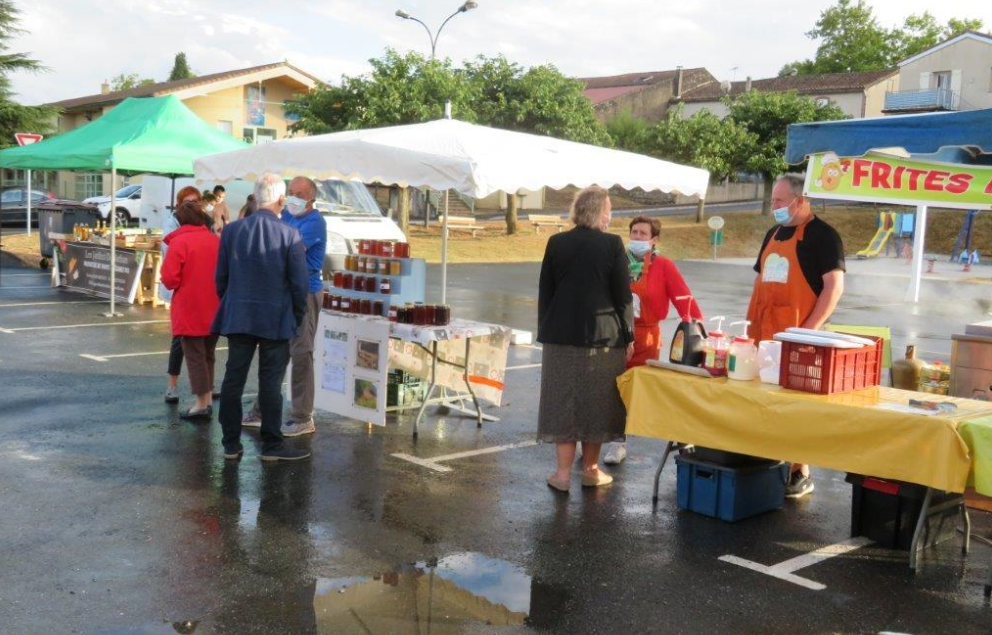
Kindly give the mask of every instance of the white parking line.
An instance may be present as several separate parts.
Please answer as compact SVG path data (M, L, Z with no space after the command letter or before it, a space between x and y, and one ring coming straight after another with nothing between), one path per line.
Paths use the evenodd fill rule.
M166 355L170 353L169 349L164 351L141 352L135 353L109 354L102 355L90 354L79 354L80 357L99 362L108 362L112 359L140 357L147 356ZM228 347L217 347L215 351L224 351L228 350Z
M33 302L11 303L0 303L0 309L5 308L11 308L37 306L54 305L85 304L105 304L105 301L97 300L80 300L76 301L53 301Z
M863 537L855 537L848 540L816 550L810 553L795 557L772 566L765 565L731 555L720 556L719 560L747 568L813 590L823 590L827 587L820 583L793 574L794 572L826 560L855 550L872 543L870 539Z
M525 369L538 368L543 365L540 363L533 364L529 364L513 366L509 366L504 369L508 371L513 370L521 370Z
M46 272L36 272L34 273L14 273L0 274L4 277L32 276L46 276L50 278L51 274Z
M531 447L539 444L535 441L528 441L512 444L508 444L444 455L430 458L422 458L403 453L395 453L390 456L401 459L440 473L445 473L453 470L449 467L441 465L439 463L477 456L501 452L513 449Z
M36 286L14 286L4 285L0 287L0 291L19 290L53 289L52 285Z
M79 328L115 326L138 325L165 323L171 322L167 319L161 320L128 321L120 322L109 321L98 323L77 324L54 326L41 326L10 328L4 328L0 327L0 332L5 333L12 333L30 331L55 330Z

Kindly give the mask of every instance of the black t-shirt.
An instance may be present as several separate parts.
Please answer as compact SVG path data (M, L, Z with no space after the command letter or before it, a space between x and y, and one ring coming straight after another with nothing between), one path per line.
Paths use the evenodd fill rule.
M817 296L823 291L823 275L836 270L846 271L844 247L841 238L835 229L816 216L806 226L804 237L797 245L797 258L806 281ZM786 241L794 236L797 227L775 226L768 231L762 243L758 258L754 266L756 272L761 273L761 260L765 249L777 229L776 241Z

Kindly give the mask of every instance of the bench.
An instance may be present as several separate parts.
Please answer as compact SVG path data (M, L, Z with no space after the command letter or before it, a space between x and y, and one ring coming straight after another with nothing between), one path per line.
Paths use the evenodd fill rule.
M535 233L539 233L542 226L555 227L559 233L567 224L567 219L554 215L529 214L528 219L535 229Z
M478 231L486 228L477 224L475 218L467 216L454 216L448 215L447 220L449 231L470 231L474 239Z

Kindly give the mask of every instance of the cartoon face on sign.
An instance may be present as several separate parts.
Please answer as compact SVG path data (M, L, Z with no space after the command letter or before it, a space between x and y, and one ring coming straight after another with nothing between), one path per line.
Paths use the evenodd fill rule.
M839 159L834 153L827 153L822 160L822 164L821 171L816 183L818 186L827 191L832 191L838 187L843 170Z

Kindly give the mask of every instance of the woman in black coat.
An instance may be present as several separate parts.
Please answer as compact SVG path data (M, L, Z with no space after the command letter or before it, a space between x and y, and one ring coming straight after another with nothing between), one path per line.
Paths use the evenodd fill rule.
M541 269L538 314L538 339L543 345L541 390L538 429L538 440L556 444L557 470L548 480L548 486L567 493L578 441L582 443L583 486L593 487L610 483L613 478L599 470L598 463L602 443L624 439L625 411L616 386L616 378L622 373L633 349L632 323L633 319L627 257L621 237L605 232L611 220L611 206L607 191L598 187L590 187L578 192L572 207L573 230L550 237Z

